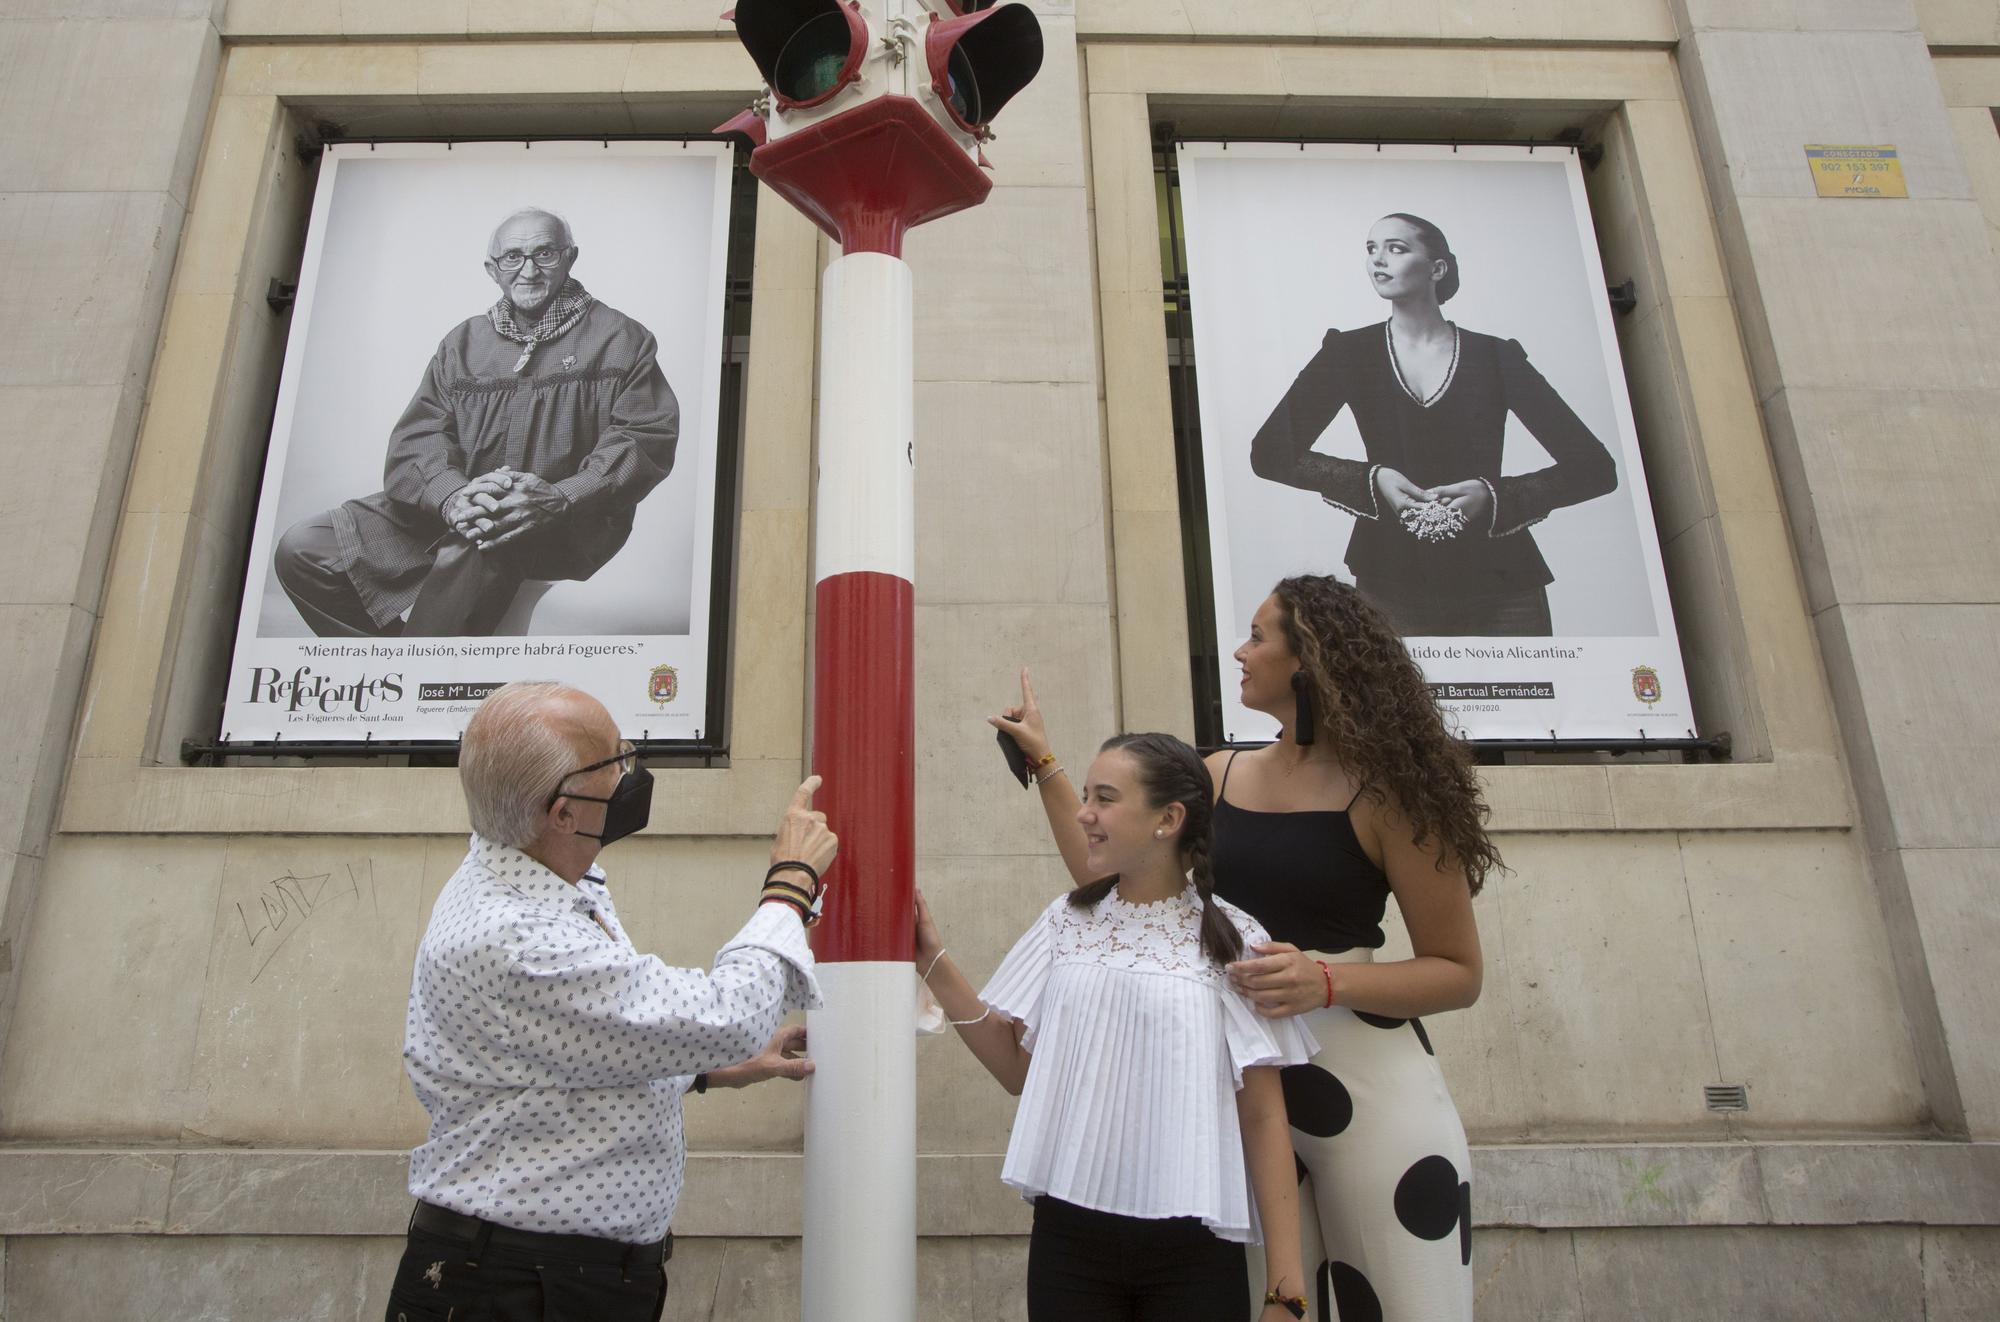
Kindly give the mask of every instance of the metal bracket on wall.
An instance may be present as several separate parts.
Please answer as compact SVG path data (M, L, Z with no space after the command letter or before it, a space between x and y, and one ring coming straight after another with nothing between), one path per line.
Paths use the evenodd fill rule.
M414 756L441 764L456 764L459 742L454 740L376 741L370 738L360 742L306 741L231 741L226 735L220 741L184 737L179 751L182 764L192 766L223 766L224 759L327 758L349 759ZM673 765L698 764L709 768L729 758L728 746L703 743L698 736L694 741L654 740L645 737L632 741L641 757L662 759Z
M1627 315L1637 307L1636 283L1634 279L1629 278L1620 285L1607 285L1607 292L1611 306L1614 312L1620 315Z
M1551 736L1546 739L1478 739L1461 741L1476 755L1496 755L1510 753L1550 753L1554 754L1603 753L1613 756L1677 751L1688 762L1698 761L1704 755L1715 761L1730 761L1733 751L1733 738L1727 730L1705 738L1690 731L1684 738L1652 738L1642 735L1637 738L1574 739ZM1222 743L1198 750L1204 755L1226 749L1247 749L1267 746L1262 742Z
M273 276L268 282L266 298L267 305L276 313L288 312L293 306L296 300L298 286L297 282L284 282Z

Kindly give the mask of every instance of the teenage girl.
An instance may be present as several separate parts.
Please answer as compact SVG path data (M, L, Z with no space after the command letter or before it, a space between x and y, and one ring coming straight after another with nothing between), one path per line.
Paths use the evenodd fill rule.
M1211 894L1212 780L1195 750L1168 735L1140 734L1109 740L1091 767L1073 824L1095 881L1053 902L1014 946L984 989L976 994L949 956L920 894L916 914L916 965L977 1059L1020 1099L1001 1178L1035 1204L1026 1289L1030 1322L1249 1322L1286 1322L1307 1312L1298 1242L1297 1181L1277 1067L1307 1060L1317 1048L1299 1019L1259 1017L1247 996L1228 986L1223 967L1268 936L1254 920ZM1269 1243L1262 1311L1250 1308L1245 1246L1257 1239L1260 1222Z

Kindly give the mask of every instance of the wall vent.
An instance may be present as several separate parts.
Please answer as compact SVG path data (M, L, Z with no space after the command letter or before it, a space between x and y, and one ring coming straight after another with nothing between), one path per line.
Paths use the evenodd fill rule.
M1707 1110L1717 1112L1743 1112L1748 1110L1747 1084L1712 1084L1704 1087L1704 1098Z

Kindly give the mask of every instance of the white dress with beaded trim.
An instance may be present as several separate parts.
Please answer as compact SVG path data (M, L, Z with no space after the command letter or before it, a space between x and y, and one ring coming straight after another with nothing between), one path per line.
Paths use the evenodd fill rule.
M1197 1217L1223 1240L1253 1244L1259 1239L1234 1099L1246 1067L1304 1063L1319 1047L1300 1019L1262 1020L1200 947L1200 897L1190 884L1177 898L1132 905L1114 891L1092 908L1074 907L1064 896L1051 903L1011 950L980 995L985 1004L1025 1025L1023 1044L1032 1054L1001 1177L1030 1200L1045 1193L1078 1206L1138 1218ZM1212 900L1249 944L1269 939L1261 925L1230 903Z

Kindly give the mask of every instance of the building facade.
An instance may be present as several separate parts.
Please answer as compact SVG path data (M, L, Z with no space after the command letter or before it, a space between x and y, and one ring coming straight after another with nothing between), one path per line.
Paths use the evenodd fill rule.
M1635 287L1617 329L1701 733L1730 733L1729 760L1514 755L1486 772L1509 874L1476 901L1488 970L1480 1003L1430 1026L1474 1146L1475 1265L1482 1318L1993 1317L2000 1307L2000 989L1981 967L2000 939L2000 528L1989 450L2000 403L2000 3L1981 0L1037 0L1047 62L1000 123L991 200L911 235L916 292L918 873L967 969L985 970L1067 880L1033 803L1000 777L985 724L1027 664L1070 758L1121 727L1195 732L1156 167L1161 135L1580 142L1606 277ZM0 20L1 427L15 482L0 506L5 855L0 860L0 1316L379 1318L407 1212L403 1158L425 1127L398 1055L411 957L467 829L453 769L365 759L183 761L184 740L212 740L288 323L266 292L297 275L319 144L328 139L703 133L747 103L758 79L713 0L13 0ZM831 246L768 193L756 210L733 573L727 758L662 769L654 826L609 857L634 936L673 962L703 962L750 904L769 829L808 756L817 279ZM797 1311L802 1093L780 1084L689 1101L690 1160L669 1318L789 1317ZM1021 1318L1027 1211L996 1179L1012 1105L955 1043L919 1045L919 1269L925 1317ZM1895 144L1907 199L1816 197L1802 149L1810 143ZM282 950L241 917L276 902ZM1738 1085L1748 1109L1711 1110L1712 1089Z

